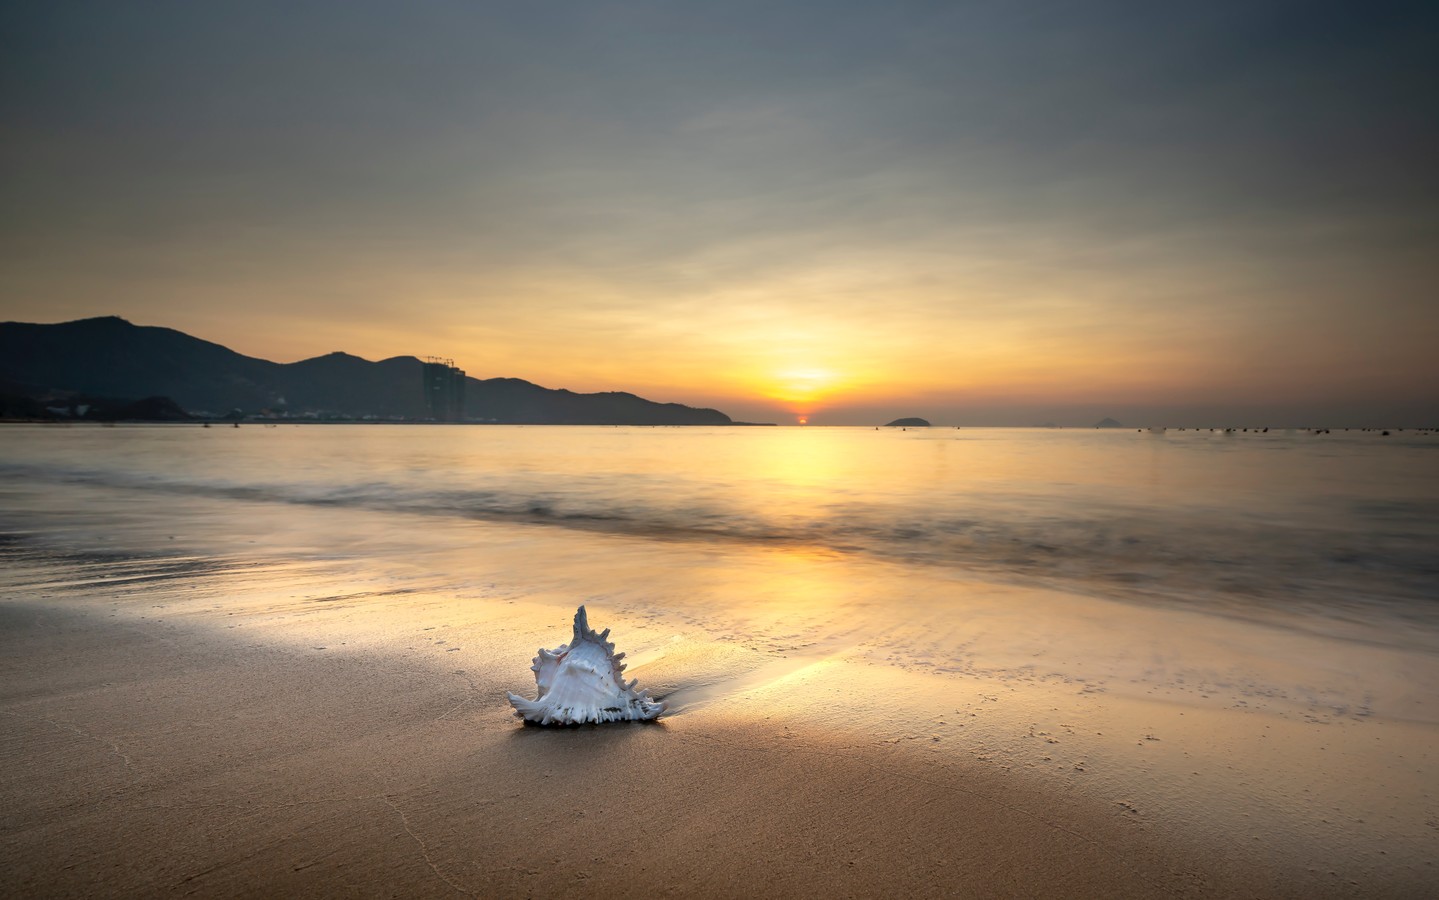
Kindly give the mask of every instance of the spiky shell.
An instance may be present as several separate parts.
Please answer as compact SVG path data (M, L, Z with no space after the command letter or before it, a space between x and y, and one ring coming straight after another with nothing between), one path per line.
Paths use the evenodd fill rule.
M540 648L532 666L537 686L537 698L529 701L510 692L507 697L521 719L540 725L570 725L655 719L665 710L665 703L651 699L647 690L636 691L637 680L623 681L623 653L615 654L613 643L606 641L611 631L597 633L589 627L585 608L582 604L575 613L572 640L552 650Z

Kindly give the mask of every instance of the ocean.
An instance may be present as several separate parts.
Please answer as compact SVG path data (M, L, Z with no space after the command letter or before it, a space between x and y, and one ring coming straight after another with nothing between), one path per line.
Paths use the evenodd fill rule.
M351 596L424 592L476 599L594 606L670 635L722 639L763 654L859 655L882 665L1204 695L1201 685L1227 685L1238 702L1285 702L1310 709L1421 715L1398 684L1439 680L1439 437L1430 433L1050 429L688 428L244 424L227 426L8 426L0 430L0 555L7 563L0 585L13 598L93 596L156 608L201 597L239 605L248 597L314 599L342 581ZM1376 672L1372 659L1336 668L1334 646L1404 650L1409 669ZM674 673L670 690L698 692L738 671ZM1276 658L1293 667L1281 678L1270 671Z
M732 548L794 548L945 570L1149 604L1170 604L1240 616L1298 612L1319 620L1384 619L1439 627L1439 435L1415 431L1255 432L1064 429L671 428L448 426L246 426L240 428L185 426L8 426L0 430L0 520L11 541L77 549L124 543L130 552L163 553L198 536L225 544L226 526L300 507L363 511L372 525L366 552L405 555L449 522L482 522L564 533L603 532L651 544L716 543Z

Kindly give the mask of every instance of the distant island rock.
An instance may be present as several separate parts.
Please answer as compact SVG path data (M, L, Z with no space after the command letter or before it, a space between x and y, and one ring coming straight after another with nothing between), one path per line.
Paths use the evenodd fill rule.
M43 400L6 390L0 387L0 419L22 420L39 422L69 420L100 422L177 422L193 418L168 397L152 396L138 400L64 392L52 393Z
M1106 417L1095 424L1094 428L1119 428L1124 427L1121 423L1114 419Z
M90 418L105 421L182 421L193 418L170 398L161 396L152 396L134 401L117 401L107 404L103 402L97 404L88 411Z
M424 421L434 418L426 402L422 360L409 355L373 362L340 352L287 364L253 358L172 329L135 325L119 317L109 316L56 324L0 323L0 412L11 418L96 418L85 406L100 406L99 416L124 419L245 418L253 416L299 420ZM730 417L717 410L654 402L623 391L588 394L546 388L515 378L476 379L454 370L464 381L457 421L513 424L658 425L730 425ZM96 403L90 398L148 398Z
M914 417L896 419L886 424L884 427L932 427L930 422L922 418Z

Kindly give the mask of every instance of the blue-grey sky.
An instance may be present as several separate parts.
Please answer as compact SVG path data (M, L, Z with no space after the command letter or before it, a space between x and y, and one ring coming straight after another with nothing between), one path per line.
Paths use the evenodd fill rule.
M409 353L450 355L475 376L509 375L578 390L630 389L654 398L716 406L744 419L849 423L912 414L952 423L1084 422L1102 415L1175 423L1203 415L1254 421L1439 420L1439 214L1439 5L1414 3L428 2L7 3L0 13L0 318L50 322L106 313L176 328L281 362L343 349L373 358Z

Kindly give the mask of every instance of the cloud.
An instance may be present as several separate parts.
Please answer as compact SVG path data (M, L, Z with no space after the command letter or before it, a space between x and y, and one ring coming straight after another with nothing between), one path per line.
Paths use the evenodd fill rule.
M853 396L1088 397L1146 386L1152 396L1329 395L1354 382L1428 402L1436 368L1420 348L1436 336L1432 304L1439 123L1423 114L1434 12L1424 6L1266 3L1172 7L1141 4L725 3L418 4L399 14L386 4L189 4L12 7L0 50L1 292L9 317L39 319L116 312L155 323L214 327L256 354L291 358L342 346L374 357L423 350L455 356L471 369L587 389L645 387L741 399L785 367L842 369Z

